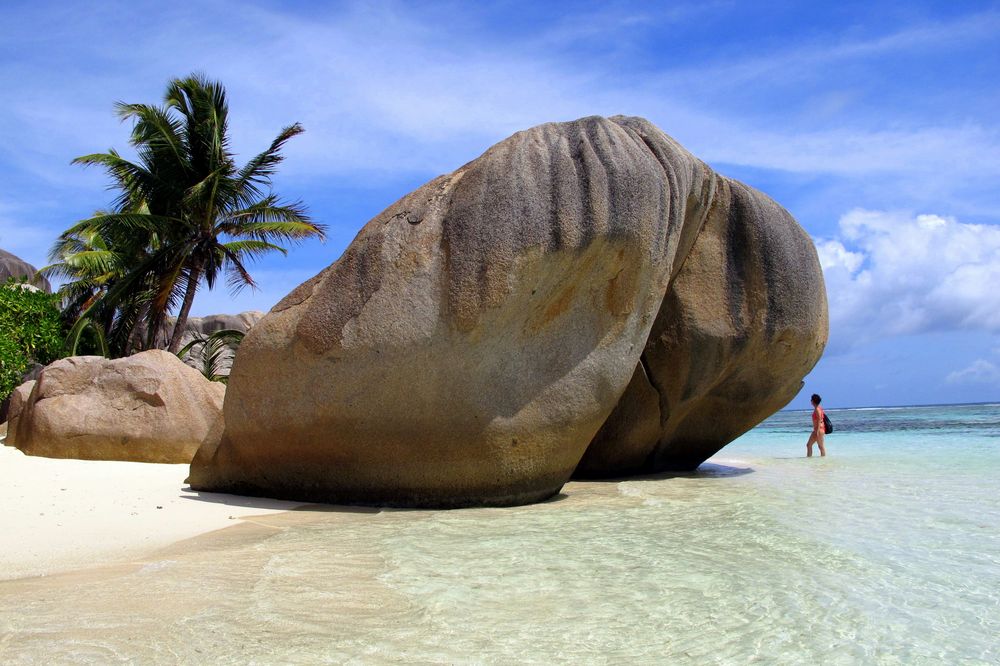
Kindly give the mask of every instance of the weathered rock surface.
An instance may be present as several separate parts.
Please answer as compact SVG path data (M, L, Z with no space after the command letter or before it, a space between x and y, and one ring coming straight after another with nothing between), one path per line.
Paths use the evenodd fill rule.
M800 390L803 378L820 357L827 338L828 323L825 290L812 242L790 215L771 200L740 183L722 179L712 207L700 233L666 295L630 385L588 449L576 473L579 477L608 477L673 470L692 470L727 444L788 403Z
M415 190L368 223L339 260L291 293L253 328L241 346L230 379L224 437L203 447L193 462L189 482L196 488L318 501L416 506L502 505L536 501L555 494L585 458L584 473L601 474L669 467L753 422L742 423L784 399L787 382L797 383L818 358L826 333L822 278L813 245L788 214L762 194L718 175L642 118L589 118L569 123L547 124L513 135L468 164ZM716 400L716 392L731 404L746 399L749 407L701 440L691 438L701 422L700 399ZM773 384L767 363L776 357L798 375ZM687 369L688 377L670 376L675 368ZM795 305L771 303L792 295Z
M47 292L51 292L51 286L48 280L42 276L36 277L37 269L32 265L13 254L0 248L0 284L5 283L9 277L14 277L17 279L22 279L34 286Z
M69 357L46 366L20 412L15 426L9 426L8 438L14 433L13 445L27 454L47 457L170 463L188 463L205 439L217 440L222 430L222 407L226 386L207 380L167 351L151 350L125 358L110 360L100 357Z
M17 425L20 416L36 383L36 380L28 380L16 387L9 397L7 416L7 431L5 441L5 445L12 446L16 446L15 441Z

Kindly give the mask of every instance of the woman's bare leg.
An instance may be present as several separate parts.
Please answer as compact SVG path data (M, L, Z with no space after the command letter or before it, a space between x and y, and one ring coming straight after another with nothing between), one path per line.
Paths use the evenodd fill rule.
M818 445L821 457L826 457L825 444L825 432L818 432L816 435L816 442Z
M807 457L812 457L813 453L812 447L815 442L817 442L817 436L815 432L809 436L807 443Z

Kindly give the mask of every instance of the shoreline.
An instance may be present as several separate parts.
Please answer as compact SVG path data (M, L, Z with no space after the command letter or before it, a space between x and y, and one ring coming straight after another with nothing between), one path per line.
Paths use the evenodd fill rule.
M317 505L305 502L193 491L184 483L189 465L46 458L26 455L11 446L0 446L0 484L5 515L3 522L6 545L0 552L0 582L79 573L112 567L142 566L176 549L187 550L202 538L215 542L224 531L232 535L275 529L289 520L271 521L270 517ZM747 462L726 457L708 459L703 475L726 476ZM331 506L330 511L353 513L373 513L379 508ZM572 492L574 485L598 482L568 481L561 492Z

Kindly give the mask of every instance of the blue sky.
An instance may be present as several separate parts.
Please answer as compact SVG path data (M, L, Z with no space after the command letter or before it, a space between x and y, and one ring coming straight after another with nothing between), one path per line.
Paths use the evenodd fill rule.
M245 157L263 148L282 126L299 120L307 131L289 144L286 163L274 185L282 196L305 200L314 218L330 226L327 243L311 242L257 265L255 274L263 289L232 299L223 289L200 293L195 314L268 308L289 290L336 259L363 223L405 193L440 173L451 171L513 132L546 121L622 113L647 117L719 171L765 191L790 210L818 243L831 301L831 345L792 407L806 407L805 394L821 392L830 407L1000 400L1000 2L702 2L686 3L549 2L442 3L120 2L5 2L0 10L0 81L6 96L0 108L0 246L40 266L58 232L111 200L102 173L69 165L74 156L126 146L127 130L113 116L114 101L159 102L168 79L199 71L226 83L236 150Z

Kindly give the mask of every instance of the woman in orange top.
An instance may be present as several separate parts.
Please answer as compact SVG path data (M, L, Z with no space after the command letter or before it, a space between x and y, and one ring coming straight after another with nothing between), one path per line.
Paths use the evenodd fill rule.
M811 395L811 401L814 408L812 416L813 429L807 442L807 457L812 457L813 453L812 448L814 443L818 445L821 457L826 455L824 442L825 436L824 412L821 406L820 408L821 398L818 394Z

